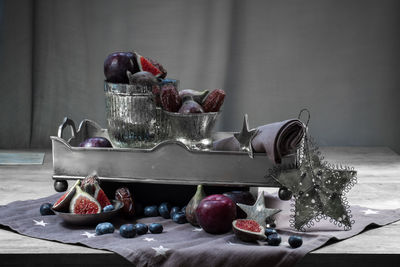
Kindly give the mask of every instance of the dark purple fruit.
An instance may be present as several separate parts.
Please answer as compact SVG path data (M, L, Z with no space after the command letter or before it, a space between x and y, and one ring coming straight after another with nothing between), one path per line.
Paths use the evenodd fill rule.
M202 107L196 101L192 100L188 100L184 102L178 112L182 114L200 113L204 113L204 111Z
M80 142L79 147L112 147L110 141L105 138L101 137L93 137L87 139L81 143Z
M40 206L40 214L44 216L48 215L52 215L56 214L51 210L53 209L51 209L53 205L50 203L45 203Z
M150 88L158 82L155 76L152 74L146 71L141 71L133 74L129 72L127 73L129 80L129 84L133 84L150 87Z
M163 229L163 226L161 224L157 223L151 223L149 226L149 231L154 234L157 234L162 233Z
M160 95L162 107L165 110L171 112L178 112L182 104L182 101L180 97L177 89L174 85L169 83L161 86L161 91Z
M279 189L278 194L279 198L282 200L286 201L291 199L292 197L292 193L288 188L284 187L283 187Z
M248 205L253 205L255 202L255 200L252 194L248 191L230 191L232 192L227 192L222 194L228 197L236 203ZM240 207L236 205L237 211L237 218L242 219L246 218L248 216L247 215Z
M139 67L136 58L135 54L130 52L116 52L111 54L105 59L104 64L104 73L107 82L113 83L117 83L128 84L129 80L127 74L127 70L133 74L139 71Z
M171 205L169 203L165 202L159 205L161 206L158 207L158 211L161 216L162 217L166 219L167 219L171 218L170 213L171 209Z
M203 108L205 112L218 112L220 109L224 101L225 96L226 96L225 92L221 89L215 89L207 95L202 104Z
M290 236L288 240L289 245L293 248L296 248L300 247L303 243L302 237L298 236Z
M279 234L272 234L268 236L267 237L267 241L268 245L273 246L279 246L279 245L281 242L281 238Z

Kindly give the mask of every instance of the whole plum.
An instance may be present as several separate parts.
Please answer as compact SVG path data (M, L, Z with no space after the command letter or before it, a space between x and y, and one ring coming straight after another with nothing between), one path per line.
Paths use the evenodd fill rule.
M81 143L80 142L79 147L112 147L110 141L105 138L101 137L93 137L87 139Z
M130 52L115 52L107 56L104 62L104 74L106 78L107 82L128 84L129 80L127 74L127 70L133 74L139 71L139 67L136 58L135 54Z
M196 210L196 214L197 220L200 226L207 232L213 234L220 234L225 233L231 230L232 226L232 222L236 217L236 205L229 197L219 194L211 195L202 199Z

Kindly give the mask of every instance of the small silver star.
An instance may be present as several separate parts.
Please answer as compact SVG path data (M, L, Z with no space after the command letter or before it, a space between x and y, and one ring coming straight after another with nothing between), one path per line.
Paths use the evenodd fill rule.
M282 210L278 209L270 209L265 207L265 206L264 191L260 192L256 202L253 206L246 205L237 203L238 206L247 214L247 218L250 219L257 221L258 223L264 227L266 227L266 219L280 212Z
M239 143L239 147L241 151L246 151L249 155L250 158L253 158L253 151L251 143L252 140L257 133L258 131L257 129L253 129L249 130L248 117L247 113L244 116L243 126L242 129L240 133L234 133L234 137L236 138Z
M366 215L373 214L379 214L379 212L374 210L368 209L366 210L361 211Z
M84 235L88 237L86 238L91 238L96 236L96 234L94 233L90 233L86 231L84 231L86 232L80 235Z
M42 220L40 221L33 220L33 223L34 221L35 225L39 225L44 227L47 226L45 225L49 223L46 223Z
M152 250L153 248L156 252L156 255L154 256L163 255L161 256L166 256L166 252L170 250L171 249L165 248L161 245L158 247L152 247Z
M155 239L153 238L146 238L148 237L144 238L143 240L148 242L155 241Z
M202 230L202 228L196 228L191 231L195 232L201 232Z

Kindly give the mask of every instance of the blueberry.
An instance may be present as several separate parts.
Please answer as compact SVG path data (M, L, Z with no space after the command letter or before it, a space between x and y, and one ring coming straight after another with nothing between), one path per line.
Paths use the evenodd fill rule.
M185 214L182 212L177 212L179 213L175 213L172 218L173 221L179 224L183 224L187 222Z
M293 248L297 248L301 246L302 246L303 242L302 237L298 236L290 236L288 240L289 245Z
M121 226L119 230L121 236L125 238L134 238L132 237L136 236L136 229L134 225L132 224L125 224Z
M277 234L277 231L275 229L271 228L265 228L265 235L268 236L273 234Z
M144 215L147 217L154 217L158 216L158 207L155 205L151 206L148 206L144 208Z
M182 206L181 213L182 211L185 215L186 213L186 204L183 208Z
M149 225L149 229L151 233L155 234L162 233L163 230L163 226L161 224L157 223L153 223Z
M173 208L172 206L170 213L170 217L172 218L174 214L181 211L181 209L179 207L175 206Z
M50 203L45 203L40 206L40 214L44 216L49 215L53 215L55 214L51 209L53 205Z
M115 229L113 225L112 224L108 222L104 222L97 225L95 230L97 235L101 235L111 233L113 233Z
M279 246L280 242L281 244L281 239L280 235L276 234L272 234L267 237L267 241L268 245L275 246Z
M166 219L169 219L170 218L170 214L171 206L169 203L165 202L159 205L161 206L158 207L158 211L161 216Z
M291 199L292 197L292 193L289 189L285 187L281 187L279 190L278 195L280 199L286 201Z
M110 204L111 205L108 205L103 208L103 212L108 212L114 210L114 206Z
M136 230L136 232L138 235L142 235L147 233L148 231L148 226L145 224L141 223L137 223L135 226Z

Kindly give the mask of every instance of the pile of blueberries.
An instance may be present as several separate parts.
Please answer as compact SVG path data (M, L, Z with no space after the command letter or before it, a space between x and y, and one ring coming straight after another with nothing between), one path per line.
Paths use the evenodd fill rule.
M135 224L125 224L120 227L119 230L120 235L125 238L132 238L136 236L137 235L143 235L147 233L149 231L153 234L157 234L162 233L163 229L162 225L158 223L152 223L147 226L147 225L142 223L139 223ZM96 235L100 235L112 233L115 231L115 227L111 223L107 222L104 222L97 225L95 231L96 231Z
M274 228L266 228L265 231L265 235L267 236L267 240L268 245L273 246L279 246L279 245L281 242L281 237ZM301 246L303 242L302 238L299 236L290 236L288 240L289 245L293 248L297 248Z
M168 219L172 218L173 221L179 224L182 224L187 223L186 216L186 205L182 208L176 206L172 207L170 203L166 202L163 202L165 203L161 203L158 207L157 205L148 206L144 208L144 216L149 217L155 217L160 215L162 217L166 219Z
M172 218L173 221L180 224L183 224L187 222L185 213L186 207L181 208L176 206L172 207L169 203L165 202L157 206L158 205L148 206L144 208L144 215L147 217L152 217L161 216L166 219ZM163 232L163 226L158 223L152 223L148 225L141 223L135 224L125 224L120 227L119 230L120 235L125 238L132 238L138 235L144 235L149 231L153 234L158 234ZM107 222L103 222L96 226L96 235L100 235L112 233L116 230L112 223Z

